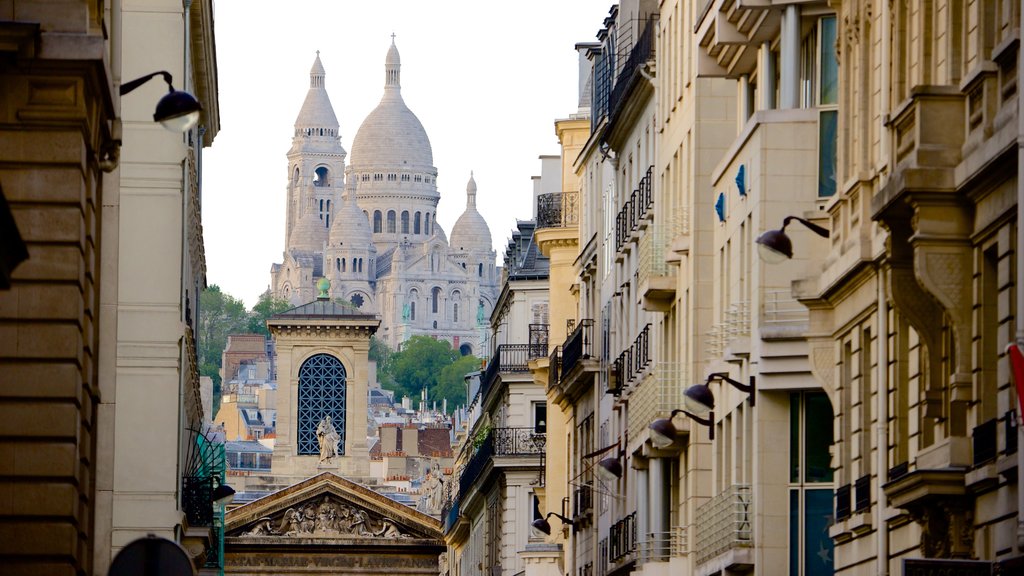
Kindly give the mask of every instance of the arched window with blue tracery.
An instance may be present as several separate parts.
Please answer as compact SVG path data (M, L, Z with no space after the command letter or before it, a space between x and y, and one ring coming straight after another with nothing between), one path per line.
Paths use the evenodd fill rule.
M299 369L297 423L297 454L302 455L319 455L320 451L316 431L318 425L325 416L330 415L332 423L339 436L339 455L343 455L345 446L346 398L347 377L345 368L337 358L327 354L317 354L306 360Z

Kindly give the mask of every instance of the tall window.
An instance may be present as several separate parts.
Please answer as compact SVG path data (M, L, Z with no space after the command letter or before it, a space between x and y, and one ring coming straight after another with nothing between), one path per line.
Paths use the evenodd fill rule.
M392 210L387 212L387 233L396 233L396 212Z
M429 235L431 234L431 230L430 223L431 220L430 213L426 213L424 221L424 234Z
M382 233L382 215L379 210L374 212L373 225L373 233Z
M439 307L439 302L441 290L438 286L432 289L432 313L437 314Z
M414 224L413 233L417 235L421 233L421 213L417 211L414 216Z
M795 392L790 397L789 562L789 576L824 576L834 574L833 543L827 532L833 520L833 475L830 458L833 439L833 410L827 395L821 392Z
M834 195L836 190L837 141L838 131L838 96L839 72L835 49L837 34L836 16L826 16L819 19L808 35L804 38L802 46L801 95L803 107L819 107L819 136L818 197L828 197Z
M320 423L330 415L331 424L339 435L338 454L344 454L346 411L346 371L339 359L327 354L318 354L311 357L302 364L299 371L297 421L297 450L299 455L311 455L320 454L319 444L316 432Z
M401 215L401 230L403 234L408 234L410 230L410 215L408 211L403 211Z

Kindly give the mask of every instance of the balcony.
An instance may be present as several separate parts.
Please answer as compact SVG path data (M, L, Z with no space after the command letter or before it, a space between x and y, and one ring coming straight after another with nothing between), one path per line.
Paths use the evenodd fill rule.
M669 266L669 255L677 262L678 257L671 247L672 240L684 233L680 221L682 217L664 216L658 215L649 231L640 237L638 250L640 255L637 270L637 278L644 309L650 311L667 312L675 301L676 287L675 268Z
M557 228L565 228L579 226L579 192L561 192L544 194L538 197L536 229Z
M559 385L560 380L562 357L562 346L556 346L552 351L549 357L548 378L548 388L551 389L555 388Z
M572 517L574 524L578 526L582 523L590 521L593 509L593 490L590 484L585 484L578 487L574 490L572 500L573 504Z
M616 242L616 251L620 252L630 240L631 234L642 227L646 227L646 219L649 214L653 214L653 192L652 183L653 165L640 180L637 187L626 201L616 217L616 226L615 230Z
M499 346L488 362L481 384L480 397L483 404L494 383L502 373L524 373L529 372L528 364L530 357L530 344L504 344Z
M738 569L752 566L753 534L752 530L753 514L752 490L750 485L738 484L733 485L698 508L696 514L697 519L696 523L697 539L696 544L697 564L703 564L727 554L731 556L725 559L723 569Z
M493 465L490 469L514 466L520 468L525 467L538 468L542 465L540 458L545 454L546 438L545 433L537 433L533 427L507 427L490 429L480 442L474 446L474 451L459 479L459 496L464 497L475 486L479 486L478 481L486 479L487 464ZM518 459L528 457L530 461L524 462Z
M630 438L640 438L645 432L649 424L659 418L667 417L673 409L680 408L683 388L690 380L685 364L677 362L659 362L654 365L652 378L646 379L630 392L629 401L630 410L629 414L628 429ZM688 420L679 419L675 425L679 427L678 432L688 431Z
M529 353L528 357L530 360L547 356L549 352L548 347L548 334L549 332L547 324L529 324Z
M689 553L687 531L685 526L675 526L668 532L644 534L637 542L637 564L641 565L650 562L667 562L672 557L683 557Z
M560 394L571 401L576 399L586 390L600 369L600 363L594 356L594 340L593 335L594 321L590 319L582 319L578 324L570 326L570 332L562 347L562 354L558 385Z
M630 559L632 555L636 552L637 541L636 524L636 511L619 520L609 528L608 559L609 564L615 564Z
M608 105L609 127L611 128L622 115L630 96L637 87L646 85L653 93L653 89L643 77L641 70L651 60L655 57L655 40L654 36L658 25L656 15L652 15L645 21L643 29L632 48L627 59L623 62L608 96Z

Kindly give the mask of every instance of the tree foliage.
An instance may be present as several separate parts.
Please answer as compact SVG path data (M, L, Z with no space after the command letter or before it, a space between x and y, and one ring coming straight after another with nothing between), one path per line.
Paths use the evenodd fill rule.
M214 414L218 408L220 403L221 379L219 372L222 360L222 355L229 334L244 332L247 326L248 314L242 301L224 292L216 285L210 285L200 296L197 342L197 352L200 375L211 377L213 382Z
M465 375L469 373L480 369L480 359L471 355L459 357L455 362L442 369L436 386L431 392L431 397L437 399L447 399L449 411L460 405L464 405L467 401L467 392L465 380Z
M270 335L266 325L267 318L283 312L293 307L288 300L273 297L269 290L260 295L259 299L248 314L247 333L258 334L266 336Z
M445 367L455 362L458 355L445 340L436 340L427 336L414 336L404 343L401 350L392 356L390 373L394 379L397 392L414 398L419 396L421 390L425 388L430 392L434 389L441 371Z

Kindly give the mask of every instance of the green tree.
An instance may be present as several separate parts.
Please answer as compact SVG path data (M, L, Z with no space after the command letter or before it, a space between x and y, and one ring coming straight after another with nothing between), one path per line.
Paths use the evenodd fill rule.
M394 354L384 342L372 336L370 342L369 359L376 362L377 372L377 379L383 388L392 391L396 391L394 375L391 372L391 366Z
M480 369L480 359L471 355L459 357L455 362L443 368L438 378L437 385L431 392L430 397L436 399L447 399L449 411L454 410L456 406L465 404L467 400L467 393L465 379L465 375Z
M447 341L434 339L427 336L414 336L403 344L401 350L392 355L390 373L394 377L396 394L404 394L414 398L418 396L423 388L433 391L437 383L441 371L447 366L455 362L459 357Z
M247 327L248 314L242 301L224 292L216 285L210 285L200 296L197 342L197 352L200 375L209 376L213 381L214 403L214 413L219 409L221 382L219 371L223 352L229 334L245 332Z
M266 325L267 319L274 315L281 313L293 307L287 300L273 297L269 290L260 295L259 299L249 312L246 332L254 334L260 334L266 336L270 335Z

